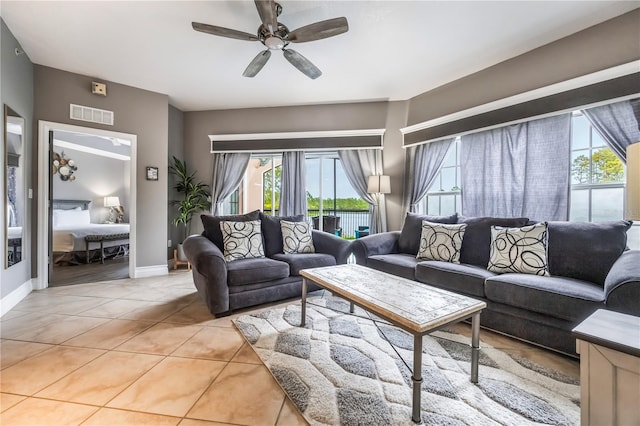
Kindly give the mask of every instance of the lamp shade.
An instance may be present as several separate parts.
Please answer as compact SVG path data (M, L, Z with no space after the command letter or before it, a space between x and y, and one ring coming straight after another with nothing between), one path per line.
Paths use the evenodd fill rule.
M640 220L640 142L637 142L628 146L626 160L627 160L626 169L627 180L626 189L626 205L625 218L631 220Z
M120 206L119 196L108 196L106 197L104 197L104 206L107 207L115 207Z
M367 193L374 193L387 194L391 192L390 183L390 177L386 175L373 175L368 177L368 184Z

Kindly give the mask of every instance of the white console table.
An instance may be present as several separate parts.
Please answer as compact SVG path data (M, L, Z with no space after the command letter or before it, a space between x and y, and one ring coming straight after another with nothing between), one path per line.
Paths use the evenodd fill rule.
M573 332L577 339L577 351L580 355L581 409L581 425L616 425L625 426L640 425L640 317L599 309L575 328Z

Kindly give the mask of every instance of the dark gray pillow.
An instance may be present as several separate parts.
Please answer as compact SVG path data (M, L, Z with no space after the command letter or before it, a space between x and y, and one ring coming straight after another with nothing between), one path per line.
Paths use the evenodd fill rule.
M584 280L601 285L603 285L606 277L613 264L622 254L626 248L627 238L627 230L632 226L632 221L615 221L595 223L579 222L549 222L548 233L549 246L548 250L550 274L554 275Z
M261 222L265 254L268 258L276 254L283 253L283 239L280 221L283 220L291 222L301 222L306 220L305 215L299 215L284 217L278 217L265 214L260 211L259 216Z
M435 216L421 215L413 213L407 213L398 241L398 248L399 252L413 255L417 255L419 249L422 230L422 220L434 223L451 224L456 224L458 221L457 213L450 216Z
M497 226L511 228L522 227L528 224L529 218L507 218L485 217L462 217L458 223L467 223L463 239L460 260L461 264L469 264L487 268L489 263L491 239L491 226Z
M215 244L220 250L224 252L223 236L220 227L220 221L240 222L258 220L260 219L259 210L256 210L249 213L240 215L236 215L216 216L203 214L200 216L203 224L204 230L202 234Z

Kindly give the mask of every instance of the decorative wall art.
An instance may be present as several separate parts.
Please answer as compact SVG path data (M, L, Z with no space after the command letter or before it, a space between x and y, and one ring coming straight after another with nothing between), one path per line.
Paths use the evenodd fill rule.
M54 175L59 174L61 180L66 181L73 181L77 178L73 175L77 168L73 159L66 158L64 151L59 154L55 152L53 153L52 174Z

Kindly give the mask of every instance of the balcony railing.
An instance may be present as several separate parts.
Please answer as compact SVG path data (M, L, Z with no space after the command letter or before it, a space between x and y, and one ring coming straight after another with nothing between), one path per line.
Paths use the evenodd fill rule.
M368 210L343 210L323 209L323 216L334 216L339 217L339 227L341 230L341 236L344 238L355 238L355 231L361 226L369 226L369 220L370 216ZM319 216L319 210L307 210L307 216L310 222L313 224L313 217Z
M361 226L369 226L370 215L368 210L323 209L323 216L335 216L339 217L339 227L341 231L340 235L344 238L350 239L355 238L355 231ZM314 221L314 217L319 218L319 209L312 210L310 208L307 212L307 219L312 224L316 223L316 229L320 222L318 218ZM269 210L265 209L265 213L269 214ZM278 215L278 210L276 210L274 215ZM323 222L327 222L325 219Z

